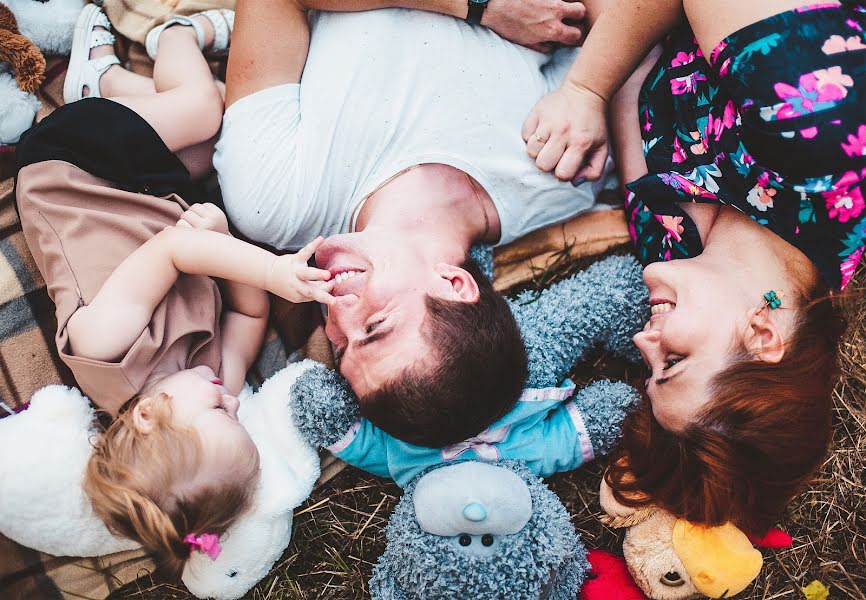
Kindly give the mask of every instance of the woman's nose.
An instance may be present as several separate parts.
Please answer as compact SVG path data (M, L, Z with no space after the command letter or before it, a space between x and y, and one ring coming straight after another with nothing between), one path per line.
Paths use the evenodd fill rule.
M661 338L661 332L656 330L646 330L638 333L633 337L633 341L640 352L645 363L653 370L654 364L658 362L660 353L659 343Z

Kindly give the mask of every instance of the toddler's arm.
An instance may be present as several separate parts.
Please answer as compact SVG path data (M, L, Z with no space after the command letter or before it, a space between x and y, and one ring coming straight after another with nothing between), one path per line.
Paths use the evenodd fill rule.
M328 303L332 298L328 292L330 282L315 281L328 278L330 273L306 266L306 258L314 252L316 245L311 245L295 255L277 256L268 251L218 232L170 226L150 239L122 262L108 278L90 304L77 310L67 324L73 352L80 356L97 360L115 360L121 357L149 323L154 310L171 288L181 273L217 277L268 291L295 302L311 300Z
M599 0L587 4L591 29L586 41L560 88L541 99L532 110L523 127L522 134L527 143L527 151L541 170L552 172L561 180L570 180L576 177L594 179L600 177L607 154L607 130L605 113L612 98L656 42L675 26L683 16L682 0Z

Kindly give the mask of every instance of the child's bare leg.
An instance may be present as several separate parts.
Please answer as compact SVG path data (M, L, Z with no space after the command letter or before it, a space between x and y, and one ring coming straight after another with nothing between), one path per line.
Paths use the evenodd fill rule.
M810 4L810 0L763 0L759 2L752 0L729 0L721 4L716 0L684 0L684 6L688 20L704 55L709 57L713 49L727 36L749 25L777 14ZM829 1L838 4L834 0Z
M198 46L194 30L187 26L173 26L164 30L160 36L153 81L156 93L148 96L124 95L109 98L132 109L143 118L155 129L167 146L173 152L199 144L213 138L219 130L223 109L223 100L219 89L215 83L207 63ZM213 40L213 27L205 17L197 17L206 31L206 45Z
M154 94L156 90L152 79L126 70L120 65L111 65L99 79L100 96L108 98L113 96L130 95L145 95ZM99 45L92 49L89 56L90 60L114 54L114 48L109 45ZM83 87L83 96L87 97L91 94L87 85ZM104 31L103 27L96 26L93 31Z

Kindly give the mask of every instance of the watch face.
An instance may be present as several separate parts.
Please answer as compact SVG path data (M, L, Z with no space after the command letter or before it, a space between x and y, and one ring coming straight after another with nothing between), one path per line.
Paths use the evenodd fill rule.
M470 4L485 5L488 3L488 0L468 0Z

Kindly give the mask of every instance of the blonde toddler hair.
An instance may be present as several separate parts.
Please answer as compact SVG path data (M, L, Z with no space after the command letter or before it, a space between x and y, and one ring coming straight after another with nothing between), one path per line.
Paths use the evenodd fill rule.
M142 398L133 399L122 413L110 424L97 442L85 472L83 485L96 513L113 533L138 541L147 550L155 555L160 570L173 580L179 580L191 549L183 540L186 535L209 533L221 536L250 503L254 482L246 480L230 480L215 486L207 486L179 495L175 492L178 483L192 479L201 464L202 450L201 440L195 431L176 427L170 422L171 410L170 397L162 392L154 396L154 428L148 433L142 433L132 425L132 409Z

